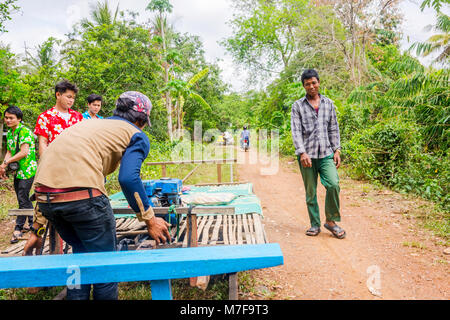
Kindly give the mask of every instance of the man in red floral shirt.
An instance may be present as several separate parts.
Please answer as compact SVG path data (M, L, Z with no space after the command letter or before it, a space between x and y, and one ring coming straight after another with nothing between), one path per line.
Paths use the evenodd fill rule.
M38 136L39 156L41 156L51 142L65 129L82 120L83 118L82 114L72 109L78 89L75 85L64 79L55 86L55 92L56 102L55 106L39 115L35 128L34 133Z

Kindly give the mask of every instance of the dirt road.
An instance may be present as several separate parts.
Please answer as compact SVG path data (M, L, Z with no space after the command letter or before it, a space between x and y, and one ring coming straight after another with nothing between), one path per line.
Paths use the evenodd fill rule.
M305 200L304 189L297 163L292 160L282 162L276 175L261 175L261 168L268 167L258 163L250 164L249 158L256 155L246 153L247 162L238 166L239 180L253 182L254 191L261 201L263 209L265 228L269 241L279 243L284 255L284 266L256 271L257 275L265 284L260 287L261 294L251 294L243 299L268 298L266 291L272 292L269 298L280 299L444 299L450 299L449 255L444 254L445 246L427 230L421 229L411 213L420 204L415 200L408 200L398 194L385 190L378 190L366 183L356 181L341 176L341 212L342 222L338 224L346 230L348 236L342 240L336 239L323 226L325 218L323 209L324 205L325 189L319 182L318 199L321 211L322 231L317 237L307 237L304 232L310 227Z

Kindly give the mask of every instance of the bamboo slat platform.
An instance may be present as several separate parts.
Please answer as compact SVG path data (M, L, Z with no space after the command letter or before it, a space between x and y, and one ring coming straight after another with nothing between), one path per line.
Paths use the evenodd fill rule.
M199 246L227 245L242 244L259 244L268 243L266 235L263 226L261 216L258 214L251 214L231 215L221 215L199 216L197 219L197 237ZM186 226L185 218L181 221L180 228L180 235L179 242L181 242L183 247L187 247Z
M17 243L11 245L5 249L0 251L0 257L13 256L22 256L24 247L28 238L23 237L24 240L21 240ZM46 255L51 253L50 252L50 236L47 236L42 254ZM67 253L72 253L72 250L70 246L68 246L67 251Z
M269 243L264 228L261 215L254 213L249 214L229 215L206 215L197 217L197 242L199 246L227 245L242 244L258 244ZM142 234L146 234L145 224L133 218L121 218L116 220L116 224L117 236L119 240L125 237L138 236ZM176 227L171 227L171 234L175 241L171 246L182 247L188 247L187 224L187 220L186 216L182 216L179 229L178 240L176 237Z
M197 217L197 240L199 246L227 245L242 244L258 244L269 243L263 225L261 215L254 213L249 214L229 215L206 215ZM119 241L124 238L135 237L137 242L137 237L147 232L144 222L140 222L135 218L120 218L116 220L116 227L117 237ZM186 216L182 216L180 223L178 240L171 246L182 247L188 247L187 226L187 220ZM21 256L26 242L24 239L10 246L0 252L0 256ZM44 248L43 254L49 254L49 240L47 237ZM171 231L172 237L176 239L176 228L172 226ZM136 241L135 249L138 249L139 245ZM71 253L70 247L67 253ZM134 249L132 245L130 249Z

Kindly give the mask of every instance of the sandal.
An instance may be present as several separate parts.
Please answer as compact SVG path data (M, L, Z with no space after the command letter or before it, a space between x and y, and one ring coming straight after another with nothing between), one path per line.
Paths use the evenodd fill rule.
M332 227L330 227L326 222L323 226L331 232L336 238L341 239L345 238L346 234L345 230L344 230L341 228L336 224ZM340 234L342 235L339 235Z
M22 236L22 232L17 230L16 229L13 233L12 237L10 241L11 244L17 243L20 239Z
M306 231L306 235L311 236L316 236L321 232L320 227L312 227Z

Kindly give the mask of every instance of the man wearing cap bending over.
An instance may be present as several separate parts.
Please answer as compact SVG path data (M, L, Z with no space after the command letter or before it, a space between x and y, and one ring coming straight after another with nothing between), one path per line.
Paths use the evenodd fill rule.
M115 220L104 184L105 177L113 172L120 166L118 179L124 194L130 206L135 211L139 221L145 221L149 234L157 243L170 241L168 225L163 219L155 217L145 192L140 176L141 167L149 152L150 145L149 140L142 130L150 122L149 117L152 105L146 96L138 92L125 92L118 99L112 117L103 120L95 119L80 122L64 131L48 148L41 158L35 178L35 192L39 208L35 214L33 228L38 230L44 226L47 219L52 223L64 241L71 245L74 253L116 251L116 239ZM93 284L93 299L114 300L118 298L118 283L105 283L103 284ZM90 295L91 285L87 284L75 289L67 288L67 299L88 300ZM42 239L37 236L40 232L32 234L25 247L24 254L28 255L42 244ZM144 207L142 213L136 200L135 193L139 195Z

